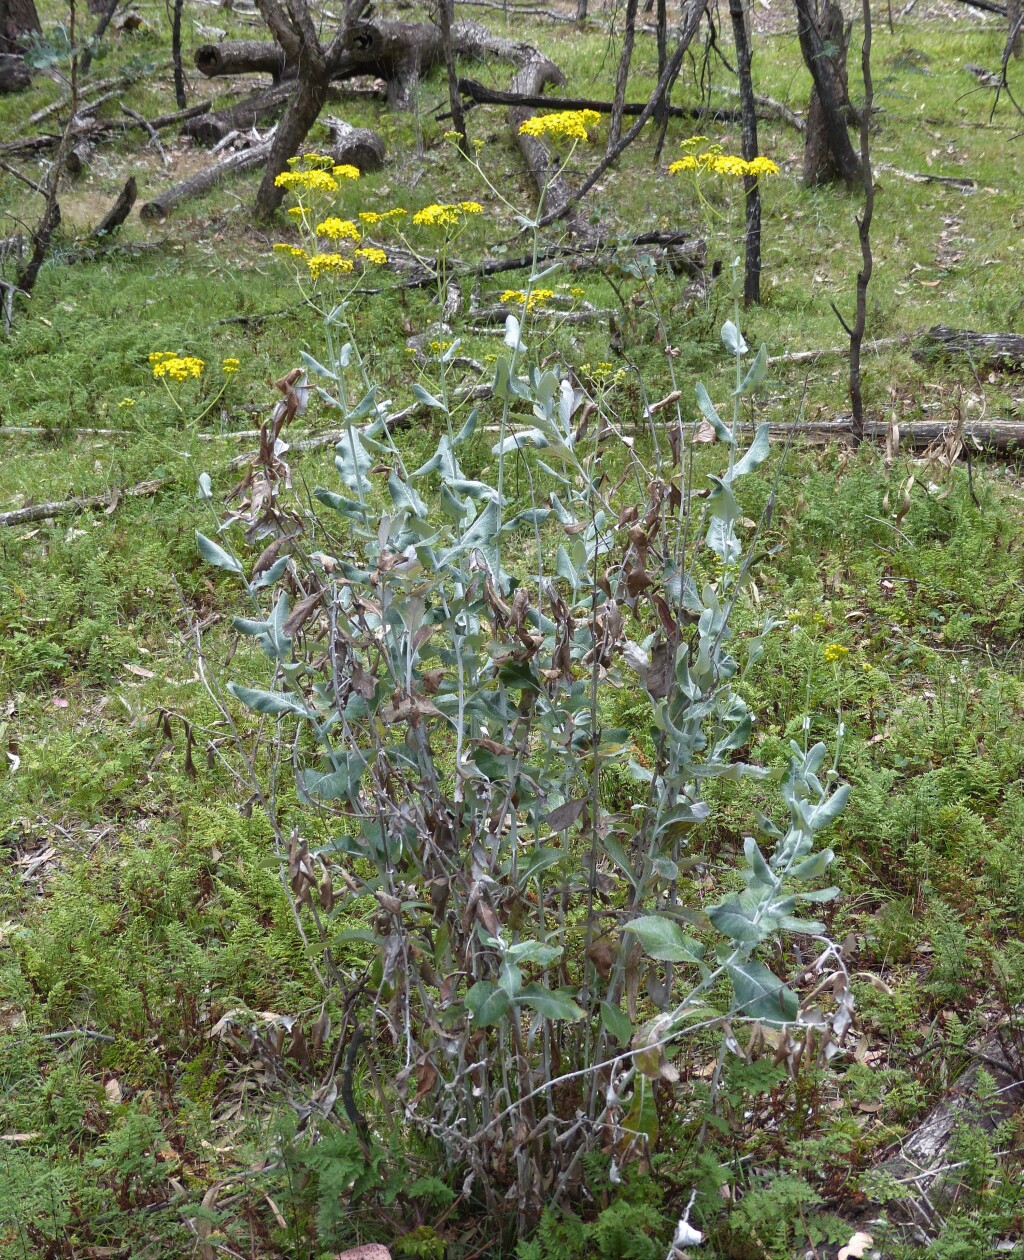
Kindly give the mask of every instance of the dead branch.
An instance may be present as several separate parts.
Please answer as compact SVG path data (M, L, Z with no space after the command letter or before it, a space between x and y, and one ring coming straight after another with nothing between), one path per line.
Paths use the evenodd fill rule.
M170 160L160 140L156 128L139 113L120 102L120 109L126 116L132 119L149 134L150 139L160 156L165 166L169 165Z
M496 90L471 79L459 78L458 85L460 93L466 96L472 104L519 105L539 108L590 109L600 113L611 113L613 102L574 97L534 95ZM741 121L741 111L697 106L690 107L669 105L668 117L731 122ZM628 102L623 105L623 116L636 116L644 110L646 104L639 102ZM446 112L434 116L438 120L446 119L450 115Z
M163 479L139 483L121 490L115 490L113 494L81 496L65 500L42 503L11 511L0 513L0 527L20 525L63 515L77 514L101 507L111 513L120 499L153 496L166 483Z
M131 176L126 182L120 194L100 223L94 230L93 237L99 237L110 235L126 220L132 209L137 197L137 185L135 177Z
M172 186L140 208L140 216L144 222L159 222L166 218L174 207L181 202L201 195L219 183L228 175L264 164L269 157L272 141L267 141L251 148L237 152Z

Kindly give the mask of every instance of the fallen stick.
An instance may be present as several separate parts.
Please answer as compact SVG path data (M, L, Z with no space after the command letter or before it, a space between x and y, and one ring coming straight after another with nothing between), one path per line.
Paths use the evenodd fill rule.
M227 175L264 164L269 157L272 142L268 140L261 144L233 154L219 162L172 186L141 207L140 216L144 222L151 223L159 222L167 218L173 208L181 202L201 195L222 181Z
M155 147L165 167L170 164L170 160L161 142L156 128L141 114L125 105L123 101L118 103L123 114L132 119L149 134L151 142Z
M113 494L82 496L66 500L42 503L0 514L0 527L30 523L62 515L77 514L96 508L104 508L110 513L122 498L148 497L154 495L167 483L163 480L143 482L121 490L115 490Z
M849 345L789 353L767 358L768 366L797 363L813 362L823 357L849 354ZM911 338L908 333L897 337L877 339L865 344L862 348L865 352L876 351L910 343Z
M458 90L474 104L517 105L534 108L574 110L579 109L589 109L601 113L611 113L612 102L573 97L550 97L543 95L492 89L472 79L459 78ZM739 121L739 110L717 111L709 107L689 107L669 105L668 110L669 116L681 118L710 118L717 121ZM625 103L623 110L625 115L639 115L645 107L645 103ZM449 117L449 113L441 113L435 116L439 120Z

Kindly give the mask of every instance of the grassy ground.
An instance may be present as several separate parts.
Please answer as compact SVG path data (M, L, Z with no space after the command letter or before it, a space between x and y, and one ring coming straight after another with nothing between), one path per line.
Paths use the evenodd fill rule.
M196 556L197 474L208 470L221 497L238 477L226 465L273 403L272 380L320 348L319 326L270 242L290 239L288 221L257 233L246 214L257 178L238 180L152 229L132 220L114 244L83 258L75 234L97 220L130 170L145 197L196 164L194 154L170 142L170 166L122 141L99 152L92 173L62 196L66 228L0 352L0 425L42 427L44 435L3 432L0 510L161 479L160 493L97 512L6 529L0 536L0 846L0 1256L190 1255L205 1230L223 1254L308 1256L410 1227L359 1209L314 1229L317 1177L289 1156L294 1102L317 1080L317 1062L275 1075L249 1046L213 1031L235 1009L315 1020L321 1008L266 832L209 746L224 733L198 679L189 625L206 622L215 650L228 653L231 597ZM810 1241L845 1241L833 1216L862 1201L872 1161L920 1119L968 1061L971 1037L1016 1006L1023 989L1024 845L1021 543L1024 507L1014 461L975 461L972 477L873 452L792 450L786 456L760 599L785 619L751 688L758 760L776 764L810 712L813 734L834 740L839 712L846 730L840 767L855 789L835 842L844 893L829 927L855 951L862 1043L827 1075L789 1080L766 1065L736 1068L710 1160L730 1189L728 1226L715 1234L718 1255L782 1257ZM977 87L964 65L997 66L1003 43L996 28L943 19L876 31L878 198L868 336L890 339L940 322L989 331L1022 326L1021 153L1011 108ZM799 187L800 136L781 124L761 123L762 148L784 171L765 187L765 304L745 316L746 337L774 354L840 345L832 302L850 311L856 267L855 197ZM636 364L652 397L671 385L663 322L687 406L698 377L719 400L729 387L716 329L730 311L724 292L694 302L670 273L642 285L624 257L604 272L573 264L554 277L603 309L620 305L621 360L604 321L554 331L550 348L572 362ZM353 122L379 125L393 161L340 193L338 213L473 197L488 207L458 247L465 258L524 250L514 219L444 141L431 113L444 92L431 77L411 118L338 104ZM606 232L693 227L727 264L737 252L741 209L734 189L709 190L709 208L653 164L647 141L634 147L585 204ZM682 1105L672 1140L620 1202L628 1242L547 1221L539 1255L661 1256L701 1160ZM868 409L901 418L1022 415L1020 378L918 363L899 345L867 360ZM1020 1236L1014 1121L990 1139L956 1147L965 1171L958 1210L933 1255L979 1257ZM363 299L358 320L364 353L397 404L412 400L407 338L437 319L431 293L392 291ZM165 10L143 3L144 29L120 36L93 65L96 77L135 70L125 102L146 113L170 107ZM758 417L795 418L804 393L811 416L845 410L843 359L774 368L756 402ZM616 59L602 32L515 25L560 60L572 94L606 95ZM192 417L215 398L223 357L242 363L196 434L151 375L146 355L169 348L202 356L211 370L185 397ZM699 841L707 864L684 893L706 899L727 873L754 800L732 788ZM499 112L479 109L470 118L489 180L525 210L534 197ZM793 34L763 36L755 65L758 90L802 108L809 87ZM441 1193L424 1216L439 1233L409 1238L400 1254L489 1255L486 1223L440 1213ZM0 129L13 137L59 88L42 77L27 95L0 99ZM35 218L25 187L0 175L0 236ZM293 459L297 494L334 481L330 448ZM629 95L644 97L657 64L650 39L639 42ZM637 420L643 398L630 375L611 394L624 424ZM974 177L977 191L913 182L888 169ZM410 461L431 453L437 437L423 424L400 435ZM464 459L468 476L488 466L491 437L481 433ZM782 456L777 453L744 508L755 517ZM496 339L468 333L463 348L486 364ZM215 21L251 35L250 18L217 8ZM301 431L330 427L330 413L313 405ZM481 304L525 275L485 280ZM696 101L695 73L688 69L676 99ZM822 662L826 643L850 648L839 665ZM666 156L695 128L673 122ZM717 126L708 137L735 151L737 135ZM505 87L507 66L472 70ZM436 1152L421 1153L422 1173L436 1172Z

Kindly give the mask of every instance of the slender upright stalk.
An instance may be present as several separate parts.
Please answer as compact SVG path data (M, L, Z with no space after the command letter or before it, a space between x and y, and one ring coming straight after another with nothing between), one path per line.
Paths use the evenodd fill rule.
M452 44L451 26L454 12L454 0L438 0L436 21L440 32L445 59L450 108L453 128L459 135L459 147L464 156L469 158L471 154L467 132L465 117L458 88L458 80Z
M866 324L866 296L873 269L870 235L874 203L874 189L870 155L870 126L873 103L873 83L871 71L872 18L870 0L861 0L864 28L862 46L862 70L865 92L860 125L860 155L863 174L865 195L864 212L857 220L862 262L857 278L857 297L855 322L850 334L850 391L852 411L852 430L857 441L863 440L865 424L861 377L861 350Z
M744 0L728 0L736 51L742 121L742 155L748 163L758 156L758 143L756 109L751 72L752 54ZM761 244L761 205L758 177L750 175L744 177L745 205L745 243L744 302L748 305L760 302Z
M181 42L183 0L174 0L172 19L172 51L173 73L176 103L179 110L184 110L187 106L187 99L185 89Z
M626 90L634 43L638 0L626 0L624 41L617 73L609 129L608 146L607 151L610 155L620 141Z

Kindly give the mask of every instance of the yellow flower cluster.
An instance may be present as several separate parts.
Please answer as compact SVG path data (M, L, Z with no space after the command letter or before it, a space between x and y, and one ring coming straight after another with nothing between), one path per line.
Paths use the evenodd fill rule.
M276 251L286 253L290 256L304 259L308 258L308 254L304 249L284 243L275 243L272 248Z
M843 660L849 653L849 648L840 644L832 643L825 647L823 653L824 658L827 663L837 663Z
M355 223L350 220L343 220L335 216L331 216L316 225L316 232L318 236L322 236L332 240L341 240L346 239L357 241L361 240L361 234Z
M600 114L590 109L564 111L531 117L522 123L519 129L519 134L540 138L578 142L587 142L589 138L589 131L600 122Z
M555 291L548 289L535 289L528 294L522 291L510 289L502 292L499 297L500 302L513 304L521 306L525 304L527 312L532 312L538 307L547 305L555 295Z
M479 202L466 200L458 203L432 203L413 214L413 223L418 226L424 226L448 228L457 225L464 215L473 215L482 213L483 207Z
M358 217L362 223L368 226L373 226L386 221L394 220L406 215L407 211L403 208L397 207L385 212L375 212L369 211L359 212Z
M578 371L580 377L588 377L595 384L601 386L611 386L620 384L626 379L627 371L623 368L616 369L613 363L609 361L602 361L593 365L588 362L580 364Z
M239 359L232 357L228 357L223 360L222 369L225 375L230 375L236 373L240 367L240 363Z
M450 341L445 341L435 340L430 342L430 350L436 354L443 354L449 349L453 343Z
M153 352L148 356L155 379L169 377L181 383L190 377L199 378L206 364L203 360L190 356L180 356L172 352Z
M336 253L318 253L308 257L307 262L311 278L315 281L324 273L348 273L353 271L354 265L351 260Z
M387 256L384 250L374 247L362 247L355 250L354 255L373 265L384 265L387 261Z
M689 172L701 174L710 173L737 178L748 176L759 178L779 174L779 167L768 158L758 157L748 162L740 156L723 152L721 146L715 145L700 154L690 153L678 160L671 163L668 168L669 174L676 175Z
M337 191L339 186L333 175L319 169L293 170L279 174L275 180L275 186L294 191L299 190L323 193L333 193Z

